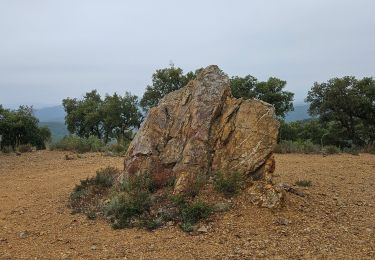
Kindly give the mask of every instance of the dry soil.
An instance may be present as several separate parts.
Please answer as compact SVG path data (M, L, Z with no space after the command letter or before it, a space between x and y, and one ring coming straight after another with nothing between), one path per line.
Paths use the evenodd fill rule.
M0 154L0 259L249 259L265 258L274 259L290 258L295 259L325 258L346 259L375 259L375 156L366 154L358 156L346 155L333 155L325 157L318 155L276 155L278 181L292 184L299 180L311 180L313 186L303 189L306 196L302 197L289 193L285 209L273 211L251 205L244 196L236 198L232 209L215 217L215 221L208 225L208 232L194 236L184 233L177 227L167 227L152 232L136 229L114 230L103 219L89 220L83 215L73 215L67 206L69 194L78 181L94 174L97 169L107 166L122 167L122 157L105 157L99 154L86 154L74 160L65 160L65 153L59 152L39 151L18 156Z

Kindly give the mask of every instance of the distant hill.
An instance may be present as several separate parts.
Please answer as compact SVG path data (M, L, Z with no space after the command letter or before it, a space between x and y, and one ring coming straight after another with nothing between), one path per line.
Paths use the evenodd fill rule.
M295 105L294 107L294 111L289 112L286 116L285 120L287 121L285 122L290 122L295 121L307 119L311 118L311 117L308 113L309 104L302 104L300 105Z
M59 122L64 123L65 121L65 112L63 106L59 105L60 106L47 107L45 108L37 109L34 111L34 115L38 118L40 122Z

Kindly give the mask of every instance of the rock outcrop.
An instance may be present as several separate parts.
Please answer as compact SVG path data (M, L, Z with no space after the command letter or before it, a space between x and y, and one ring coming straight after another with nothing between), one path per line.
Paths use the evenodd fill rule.
M184 192L189 185L199 174L214 175L219 172L223 174L230 174L236 172L270 183L269 170L270 166L264 167L267 160L272 159L272 150L277 140L279 123L275 117L273 105L254 99L250 100L236 99L231 94L229 78L216 66L212 65L206 68L193 80L184 87L167 95L159 102L158 106L150 109L146 118L131 144L126 155L124 166L126 176L150 174L161 187L171 175L176 177L175 193ZM259 170L263 168L267 168L267 171Z

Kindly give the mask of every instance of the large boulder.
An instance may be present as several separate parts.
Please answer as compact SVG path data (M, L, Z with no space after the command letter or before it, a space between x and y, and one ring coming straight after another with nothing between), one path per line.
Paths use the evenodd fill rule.
M200 174L213 175L219 172L223 174L230 174L236 172L258 179L265 180L267 176L259 171L272 156L272 151L277 139L279 124L275 116L274 109L272 105L256 99L246 100L234 98L231 93L229 78L217 66L213 65L206 68L193 80L184 87L167 95L159 102L158 106L150 109L144 122L131 143L125 158L124 167L125 176L148 174L161 186L172 176L176 176L175 193L184 192L191 182Z

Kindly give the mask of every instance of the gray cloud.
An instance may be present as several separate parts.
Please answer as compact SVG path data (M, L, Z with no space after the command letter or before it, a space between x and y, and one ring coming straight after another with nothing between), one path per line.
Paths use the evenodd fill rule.
M13 0L0 2L0 103L57 104L64 98L80 96L85 92L95 88L102 93L122 92L129 91L138 95L142 94L155 69L168 66L170 60L187 71L211 64L217 64L230 75L252 74L260 79L276 76L288 81L288 90L295 92L296 101L302 101L314 81L323 81L335 76L354 75L358 77L374 75L375 58L375 18L373 14L375 2L370 0L347 1L343 0L296 0L220 1L216 0L164 1L67 0L63 1L53 0Z

